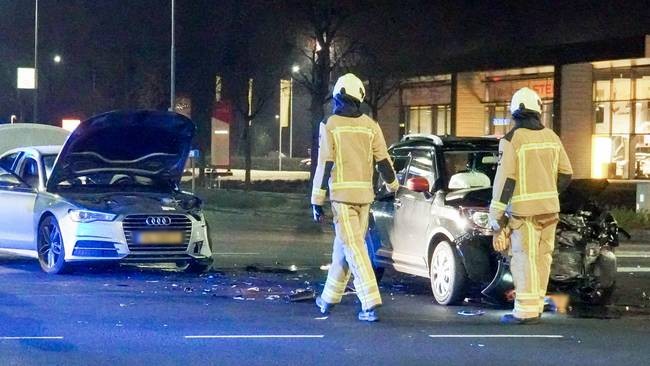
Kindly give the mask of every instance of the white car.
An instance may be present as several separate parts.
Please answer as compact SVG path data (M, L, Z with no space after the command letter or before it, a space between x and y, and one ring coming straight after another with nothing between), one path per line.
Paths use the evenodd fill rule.
M80 124L62 146L25 147L12 149L0 156L0 248L34 251L37 255L42 269L48 273L60 273L68 269L71 263L106 262L172 262L189 271L203 271L213 263L206 221L201 210L201 201L191 194L180 191L179 183L195 131L195 126L190 120L176 113L151 111L131 112L111 112L94 117Z

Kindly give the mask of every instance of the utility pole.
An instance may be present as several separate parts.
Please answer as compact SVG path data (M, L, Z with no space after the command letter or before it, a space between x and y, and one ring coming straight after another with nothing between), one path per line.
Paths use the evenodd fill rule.
M38 119L38 89L39 85L38 78L38 7L38 0L35 0L35 12L34 33L35 31L34 40L34 73L35 85L33 97L33 120L32 122L36 123Z
M170 106L169 111L174 112L176 103L175 100L176 99L175 94L175 0L171 0L171 31L170 68Z

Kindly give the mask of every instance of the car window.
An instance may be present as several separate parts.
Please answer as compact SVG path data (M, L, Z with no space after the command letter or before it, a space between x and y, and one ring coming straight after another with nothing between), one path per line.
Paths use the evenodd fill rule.
M405 183L405 181L408 165L411 157L407 155L408 156L396 156L392 157L393 162L393 166L396 173L396 177L401 186Z
M21 152L15 152L17 153L10 154L0 159L0 167L3 168L8 171L12 171L13 170L13 166L16 160L19 156Z
M414 177L422 177L426 179L429 183L429 187L434 187L435 179L435 175L433 167L433 160L432 155L430 151L416 150L411 151L411 158L410 163L408 169L406 180L410 179Z
M49 178L51 174L57 155L44 155L42 158L44 167L46 172L46 177Z
M445 151L443 155L445 179L445 186L450 189L459 189L479 187L492 187L498 164L498 151Z
M11 173L7 170L0 167L0 188L13 187L22 185L18 178Z
M24 159L22 166L20 169L19 176L26 184L33 188L38 186L39 180L39 176L38 165L35 159L29 157Z

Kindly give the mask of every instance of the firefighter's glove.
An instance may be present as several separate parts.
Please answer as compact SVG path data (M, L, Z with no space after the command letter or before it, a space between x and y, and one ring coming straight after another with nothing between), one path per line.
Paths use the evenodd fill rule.
M322 223L324 219L324 212L322 206L318 205L312 205L312 213L314 222L318 223Z
M500 252L507 252L509 249L511 244L510 239L511 234L511 230L507 225L502 229L495 232L493 236L493 247L495 251Z

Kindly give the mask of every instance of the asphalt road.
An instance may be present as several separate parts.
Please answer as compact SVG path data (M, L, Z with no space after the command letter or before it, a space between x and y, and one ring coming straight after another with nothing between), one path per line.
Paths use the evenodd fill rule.
M233 214L220 217L216 229L228 227L219 237L222 245L216 245L218 270L200 276L180 273L160 266L154 268L128 267L101 269L80 269L68 275L50 276L43 274L34 260L0 253L0 365L149 365L230 364L263 365L276 364L469 365L533 364L538 365L643 365L650 364L650 351L647 347L650 336L650 302L643 293L650 294L650 254L643 245L623 247L622 266L630 271L620 273L617 306L567 314L545 313L543 325L509 327L498 324L498 318L508 310L472 302L461 307L444 307L434 304L426 280L389 272L381 285L385 305L381 310L381 321L375 325L356 321L357 304L353 294L348 295L329 317L323 319L311 301L289 303L284 297L299 289L312 288L319 292L326 274L319 266L327 263L329 232L291 234L296 222L284 219L270 225L258 218ZM461 316L459 310L484 310L482 316Z

